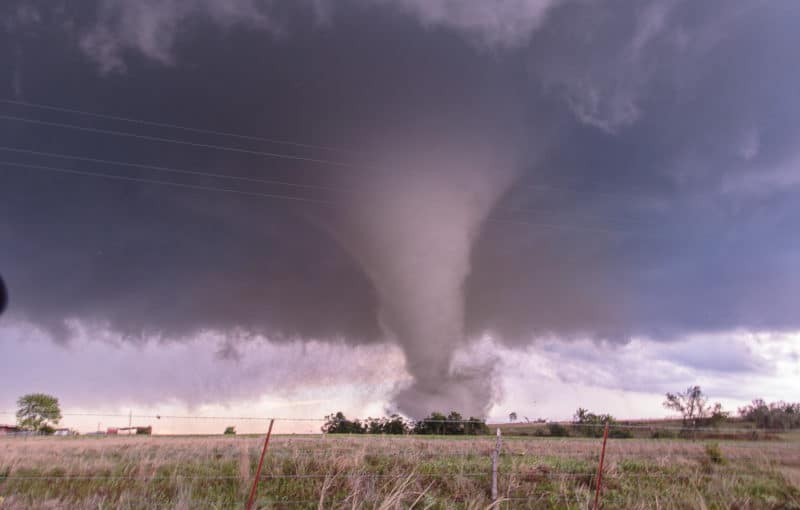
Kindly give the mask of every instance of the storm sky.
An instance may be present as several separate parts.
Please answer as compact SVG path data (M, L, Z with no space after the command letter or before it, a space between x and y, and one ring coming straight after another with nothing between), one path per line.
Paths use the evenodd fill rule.
M115 409L119 406L262 406L279 401L297 415L320 415L339 408L355 415L397 410L414 417L451 405L468 414L501 416L508 411L561 418L579 406L631 416L659 413L660 394L701 382L715 400L736 403L760 396L789 399L800 380L800 148L799 4L795 2L508 0L307 0L11 1L0 8L0 270L10 291L10 308L0 321L0 368L10 381L0 391L6 409L27 390L56 392L71 409Z

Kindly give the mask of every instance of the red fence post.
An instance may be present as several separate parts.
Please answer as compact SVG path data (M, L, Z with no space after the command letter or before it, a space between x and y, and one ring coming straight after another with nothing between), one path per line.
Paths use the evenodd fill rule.
M602 447L601 454L599 461L596 484L596 491L593 509L598 510L599 506L599 498L601 490L603 468L606 445L609 429L609 423L606 421L603 438L603 443Z
M253 505L258 484L260 477L261 471L271 435L271 432L273 427L274 419L271 419L266 437L264 443L259 462L257 468L254 481L253 482L246 507L246 510L251 510Z

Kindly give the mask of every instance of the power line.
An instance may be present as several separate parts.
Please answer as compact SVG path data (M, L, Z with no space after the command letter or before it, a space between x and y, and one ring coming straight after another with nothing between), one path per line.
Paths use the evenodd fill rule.
M9 121L20 122L81 131L164 143L169 143L194 147L282 159L301 161L324 165L328 165L359 171L377 170L347 162L282 153L259 151L244 148L213 144L208 144L151 135L147 135L78 125L9 115L0 115L0 119ZM588 190L571 187L547 185L532 185L524 184L523 188L540 192L550 192L554 191L569 192L584 194L594 194L609 197L619 197L616 193L594 190ZM204 131L196 128L182 127L188 131ZM0 100L0 102L11 102L8 100ZM153 123L157 125L162 123Z
M41 165L37 165L8 161L0 161L0 166L22 168L106 179L167 186L204 191L228 193L263 198L313 203L320 205L335 206L340 205L332 201L287 195L249 191L227 188L221 188L212 186L198 185L151 179L71 169ZM629 234L640 235L636 232L623 230L603 229L552 223L532 222L521 220L491 216L485 220L493 223L514 224L547 229L580 231L604 234Z
M34 165L15 162L4 161L0 161L0 166L25 168L29 169L50 171L60 173L95 177L126 181L169 186L206 191L223 192L256 197L314 203L325 205L336 205L332 202L309 198L293 196L249 191L226 188L221 188L209 186L197 185L150 179L93 172L38 165Z
M2 146L0 146L0 151L12 152L26 154L55 158L103 164L145 169L182 174L259 183L281 185L302 188L336 191L340 191L342 189L321 185L294 183L286 181L268 179L252 178L227 174L212 173L139 163L134 163L71 155Z
M231 137L240 139L331 151L343 154L364 154L365 152L352 149L345 149L324 145L312 144L281 139L268 138L252 135L207 129L175 124L93 112L72 108L18 100L0 99L0 103L39 109L87 116L95 118L119 121L148 126L174 129L189 132ZM131 136L139 138L156 140L168 143L174 143L194 145L202 147L246 153L270 157L294 159L318 163L354 168L362 168L345 162L276 153L253 151L247 149L209 144L199 144L182 140L176 140L102 129L39 120L19 117L0 115L3 119L15 121L26 122L65 128L102 132L119 136ZM618 193L605 191L581 189L575 187L544 185L523 185L526 189L542 192L558 191L585 194L594 194L611 198L618 197Z
M355 194L362 193L380 193L380 190L376 191L371 190L367 191L348 188L311 184L303 184L280 180L255 178L192 170L141 163L134 163L58 153L4 146L0 146L0 151L62 159L136 168L173 173L198 176L282 186L330 191L334 192ZM509 213L532 213L559 214L553 210L510 207L501 207L497 210ZM573 217L617 221L612 218L606 218L589 215L572 214Z
M259 151L236 147L202 143L150 135L139 134L122 131L111 130L102 128L96 128L65 123L7 115L0 115L0 119L74 130L149 141L174 144L216 150L254 155L258 156L292 160L336 166L343 168L358 169L361 168L353 164L337 161L280 153Z
M70 108L18 100L0 99L1 103L40 109L88 116L102 119L120 121L149 126L180 130L197 133L231 137L245 140L256 141L337 152L345 154L351 153L359 155L359 151L338 148L330 146L297 142L281 139L268 138L252 135L185 126L174 124L99 113Z

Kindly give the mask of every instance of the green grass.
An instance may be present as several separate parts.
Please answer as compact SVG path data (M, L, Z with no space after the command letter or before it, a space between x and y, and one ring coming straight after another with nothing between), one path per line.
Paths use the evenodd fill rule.
M242 508L251 485L263 440L258 437L132 437L104 439L12 438L0 440L0 510L36 508L59 509ZM320 508L343 508L392 509L396 508L473 509L490 507L491 457L495 439L490 436L462 438L417 437L319 436L276 436L271 443L258 493L259 508ZM712 442L680 440L621 439L608 441L604 473L603 507L618 509L678 508L685 509L800 509L800 493L794 475L800 472L800 441ZM582 438L516 438L505 440L499 466L500 508L544 508L585 510L593 497L601 440Z

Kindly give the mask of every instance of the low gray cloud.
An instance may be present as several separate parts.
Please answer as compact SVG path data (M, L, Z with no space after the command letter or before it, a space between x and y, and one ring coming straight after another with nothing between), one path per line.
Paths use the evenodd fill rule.
M176 38L200 19L228 29L261 29L278 35L285 31L287 22L286 6L272 0L235 0L222 2L211 0L181 0L129 2L122 0L103 0L98 3L95 23L81 35L80 46L105 72L126 70L125 53L136 52L167 65L173 61ZM515 47L526 43L534 32L544 21L548 12L559 0L506 0L490 3L470 0L461 2L445 0L360 0L363 5L375 4L417 18L423 26L433 29L443 28L457 31L479 46L489 49ZM329 25L334 16L348 16L349 2L334 2L328 0L298 2L299 8L310 8L317 21L323 26Z
M228 30L234 27L262 29L275 32L279 31L279 25L273 18L270 8L271 2L262 2L255 0L236 0L220 2L212 0L180 0L156 1L148 0L133 2L122 0L103 0L98 3L95 23L80 37L80 48L91 58L96 61L103 72L122 71L126 69L125 54L134 51L163 64L172 64L175 40L181 33L187 31L198 15Z
M420 413L438 397L424 388L442 387L441 398L474 403L476 413L486 409L493 396L470 383L492 375L494 368L454 370L454 352L488 332L509 348L528 347L537 337L588 338L621 344L638 335L664 342L695 333L740 329L782 331L800 328L793 301L800 288L796 151L800 102L793 97L800 83L795 61L797 4L787 1L725 10L723 2L504 2L492 11L479 2L350 1L339 4L238 1L125 2L104 0L53 13L40 2L19 2L1 12L17 21L19 6L30 5L40 16L26 37L6 22L6 36L21 48L25 59L49 64L24 68L27 99L101 112L304 143L298 146L95 119L4 104L3 113L236 147L226 151L3 121L0 131L9 147L186 169L249 179L240 181L2 151L2 159L210 188L203 190L7 167L0 169L0 265L12 291L11 315L40 325L64 343L70 338L69 320L101 324L131 341L184 340L203 331L244 332L276 342L312 339L362 345L394 340L403 347L410 374L425 383L398 399L409 413ZM220 363L238 359L238 344L219 347ZM733 357L716 367L759 371ZM16 61L8 49L0 50L0 65L13 70ZM251 152L268 152L307 159L267 158Z
M427 27L443 27L459 31L478 44L490 48L502 48L515 47L526 43L534 31L544 23L551 8L563 0L502 0L492 3L471 0L456 2L448 0L369 0L377 4L394 6L419 18L422 24Z

